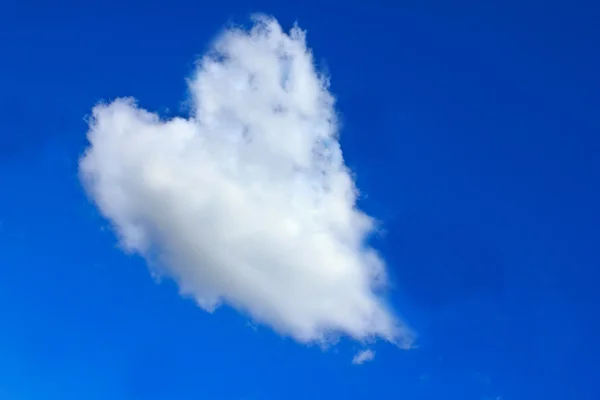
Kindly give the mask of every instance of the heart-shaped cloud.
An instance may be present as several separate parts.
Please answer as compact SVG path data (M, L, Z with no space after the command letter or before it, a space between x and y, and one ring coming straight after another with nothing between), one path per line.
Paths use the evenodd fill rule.
M305 33L296 26L287 35L273 18L257 17L251 30L231 29L224 31L202 59L189 83L193 111L189 118L165 119L139 108L131 98L95 106L89 128L89 146L80 162L80 173L87 192L118 233L123 247L145 257L154 271L176 280L183 294L193 297L202 308L211 311L224 303L301 342L325 342L342 333L360 341L379 337L403 346L410 345L412 334L393 314L378 294L386 283L385 266L377 252L365 243L374 226L373 220L356 207L357 192L350 172L345 165L339 143L334 99L328 89L328 80L315 69L311 53L306 47Z

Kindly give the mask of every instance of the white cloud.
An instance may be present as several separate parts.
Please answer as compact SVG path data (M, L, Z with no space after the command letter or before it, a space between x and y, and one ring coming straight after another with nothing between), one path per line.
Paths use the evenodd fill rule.
M372 360L375 358L375 352L369 349L360 352L355 355L352 361L353 364L359 365Z
M357 193L350 172L345 165L339 143L333 96L329 93L327 79L315 70L311 53L306 46L304 32L296 27L287 35L274 19L257 16L251 30L231 29L224 32L201 60L189 84L193 109L190 117L166 120L137 106L134 100L124 98L94 107L88 134L89 146L79 164L83 185L104 216L112 222L124 248L145 257L153 273L169 276L177 282L183 294L194 298L201 307L210 312L221 304L232 306L257 321L301 342L325 342L342 333L360 341L378 337L406 347L413 335L392 313L378 293L386 285L385 266L377 252L364 243L374 227L373 220L355 207Z

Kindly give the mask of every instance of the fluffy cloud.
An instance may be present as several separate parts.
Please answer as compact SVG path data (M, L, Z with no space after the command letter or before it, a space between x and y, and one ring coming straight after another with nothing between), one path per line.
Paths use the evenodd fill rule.
M375 358L375 352L371 350L367 349L360 352L355 355L352 361L353 364L359 365L372 360Z
M303 31L296 27L286 34L273 18L257 17L251 30L232 28L222 33L205 56L199 60L195 74L189 80L192 109L190 117L162 120L158 115L139 108L133 99L124 98L94 107L88 133L89 146L79 163L82 184L103 215L112 223L124 249L144 256L153 272L175 279L184 295L193 297L201 308L210 311L225 303L297 341L324 343L342 333L360 341L379 337L405 347L411 343L411 333L393 314L378 294L386 285L385 264L377 253L364 242L375 226L372 219L355 207L357 192L350 172L345 165L339 143L334 99L328 89L328 80L316 71Z

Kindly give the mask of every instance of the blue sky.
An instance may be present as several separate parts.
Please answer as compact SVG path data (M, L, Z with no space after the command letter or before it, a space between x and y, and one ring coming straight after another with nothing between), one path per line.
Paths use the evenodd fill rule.
M599 296L596 290L600 217L600 150L598 20L600 9L591 2L452 3L416 2L393 6L386 3L274 2L116 2L88 3L59 1L53 3L4 1L0 6L0 343L0 398L12 399L362 399L471 399L484 400L597 398ZM195 62L232 22L250 26L249 15L258 11L274 16L286 32L298 21L320 71L327 71L339 115L341 150L361 193L357 206L381 223L381 232L368 241L386 262L389 287L384 298L392 313L416 333L415 349L404 350L386 340L385 322L372 328L377 341L364 343L345 337L326 350L298 339L317 317L292 303L283 317L265 316L262 324L250 324L248 315L225 305L208 314L188 296L180 296L181 282L188 283L185 269L179 281L153 279L143 256L122 252L114 231L81 186L78 159L89 145L86 135L93 106L124 96L134 96L140 107L167 118L190 115L188 79L195 74ZM372 294L344 288L330 297L340 310L346 310L340 299L360 300ZM124 161L152 159L98 151L99 158L120 168ZM376 352L373 360L354 366L351 359L365 348ZM351 318L343 327L360 335L369 330ZM242 296L240 303L256 311L259 304ZM318 315L327 324L339 313ZM193 293L207 293L191 282ZM313 284L291 288L321 289Z

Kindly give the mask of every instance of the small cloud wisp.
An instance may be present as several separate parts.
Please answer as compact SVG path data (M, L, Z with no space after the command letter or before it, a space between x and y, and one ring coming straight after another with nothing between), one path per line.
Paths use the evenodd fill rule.
M352 360L352 364L359 365L372 360L375 358L375 352L369 349L360 352L355 355Z

